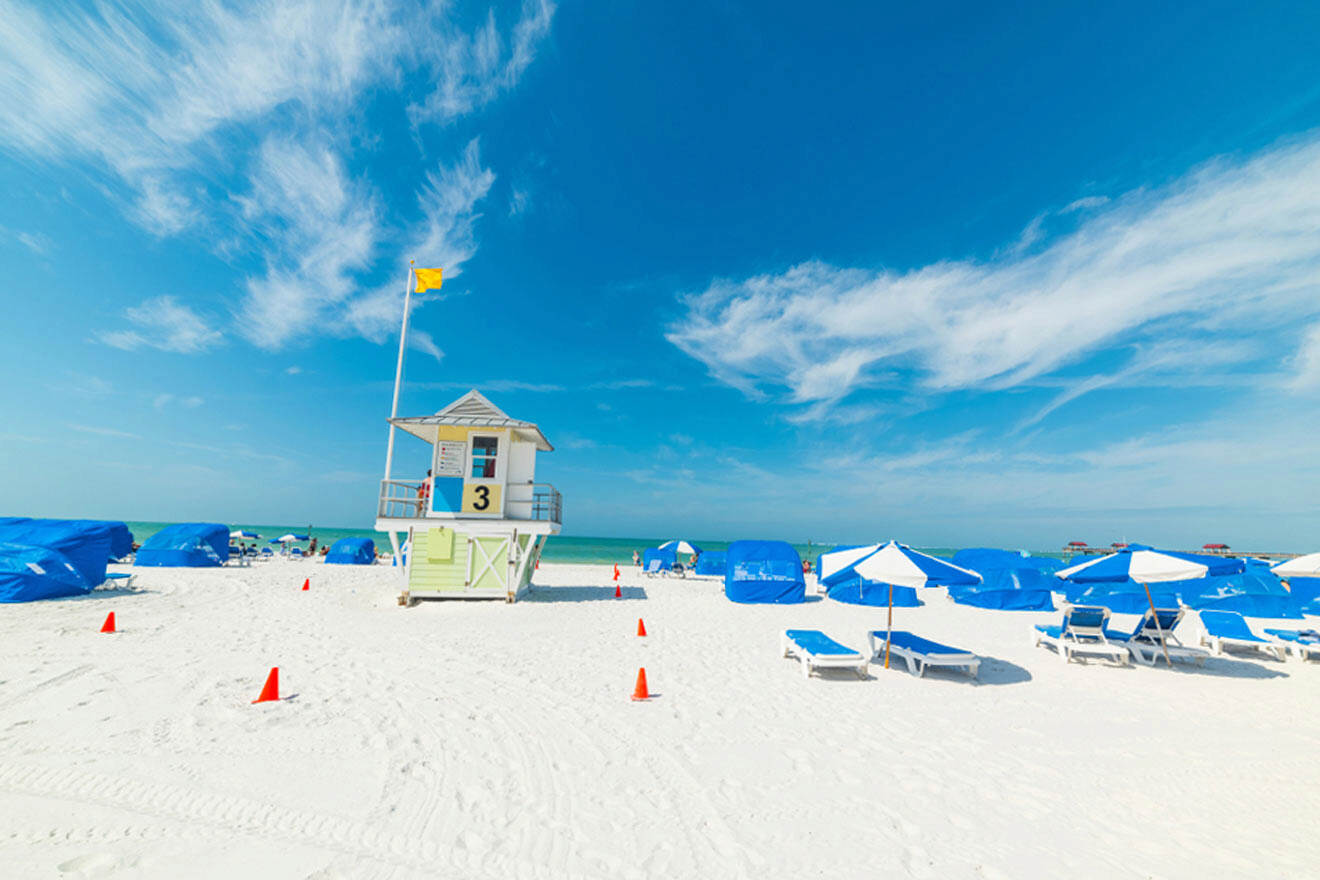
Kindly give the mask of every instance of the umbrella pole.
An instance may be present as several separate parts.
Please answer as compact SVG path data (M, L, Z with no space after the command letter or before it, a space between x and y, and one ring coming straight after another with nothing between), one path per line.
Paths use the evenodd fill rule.
M1167 666L1172 669L1172 666L1165 642L1165 636L1161 627L1158 616L1148 584L1143 582L1142 584L1147 596L1163 653L1165 657Z
M885 650L884 666L885 670L889 668L890 648L890 642L892 638L892 604L893 586L891 582L888 586L888 605L887 634Z

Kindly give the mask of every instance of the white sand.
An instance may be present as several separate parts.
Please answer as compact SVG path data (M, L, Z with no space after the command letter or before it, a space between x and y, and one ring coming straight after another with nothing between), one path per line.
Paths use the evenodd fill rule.
M895 610L899 625L986 655L979 686L952 672L918 678L876 666L867 682L845 672L804 680L797 665L777 655L778 632L787 625L817 626L858 645L864 628L883 624L884 612L821 601L799 606L737 606L724 600L719 582L651 580L625 568L625 600L613 600L607 566L542 566L534 599L521 603L432 603L399 609L394 571L278 561L244 570L139 570L140 593L0 607L0 877L699 877L1184 878L1320 876L1320 666L1213 659L1200 673L1065 664L1030 642L1031 625L1058 615L985 611L952 605L936 590L923 608ZM280 666L285 702L251 706L271 665ZM645 664L655 700L642 705L629 700L637 668ZM117 611L119 635L96 633L109 610ZM639 615L651 636L634 637Z

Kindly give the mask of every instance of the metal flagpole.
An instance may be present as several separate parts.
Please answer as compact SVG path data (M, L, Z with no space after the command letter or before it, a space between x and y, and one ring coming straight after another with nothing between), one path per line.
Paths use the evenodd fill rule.
M410 300L413 287L413 261L410 259L408 270L399 348L398 355L390 419L397 418L399 398L410 314ZM391 420L389 431L385 469L385 480L390 480L392 473L392 460L395 436L395 426Z

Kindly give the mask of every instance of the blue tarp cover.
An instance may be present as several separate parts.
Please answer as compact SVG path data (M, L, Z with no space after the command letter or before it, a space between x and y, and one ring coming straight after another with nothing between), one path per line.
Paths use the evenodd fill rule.
M375 545L371 539L355 537L346 537L338 540L332 545L324 560L325 564L366 565L374 564L375 559Z
M1307 613L1320 614L1320 578L1313 578L1291 577L1289 581L1292 596Z
M0 603L16 603L85 594L95 586L87 582L69 560L58 551L42 547L0 541Z
M132 552L133 536L126 524L120 521L36 519L25 517L0 517L0 526L24 523L60 523L87 528L94 531L99 530L106 532L110 540L110 560L118 560Z
M889 605L890 585L863 579L853 573L851 576L833 580L827 589L827 594L830 599L844 603L885 607ZM915 588L898 585L894 585L892 595L894 607L916 607L923 604L919 599ZM851 569L846 569L844 573L850 573Z
M167 526L143 542L135 557L135 566L150 567L219 567L228 559L229 529L226 525L211 523L182 523Z
M106 565L111 553L110 531L105 526L81 524L70 521L11 518L4 524L0 524L0 541L54 550L63 555L75 568L87 584L94 588L105 581Z
M805 584L800 556L790 544L778 541L754 541L745 540L732 542L727 551L727 567L725 577L725 595L732 601L743 603L793 604L805 602Z
M951 560L954 564L977 571L984 579L981 584L949 588L949 595L957 603L971 606L1001 610L1054 611L1052 591L1062 586L1053 576L1053 572L1065 566L1061 560L1045 557L1035 557L1024 551L1014 551L989 548L969 548L956 552Z
M1061 559L1033 556L1025 551L994 549L996 548L966 548L956 552L951 559L953 564L976 571L984 576L988 570L1016 570L1032 569L1052 573L1066 566Z
M1134 582L1124 583L1100 583L1088 585L1079 585L1067 594L1069 601L1079 605L1094 605L1107 607L1113 613L1140 614L1149 609L1151 600L1159 608L1178 607L1177 593L1167 591L1165 584L1151 585L1149 600L1143 586Z
M643 553L643 569L649 569L651 561L654 559L660 560L662 570L670 570L676 562L676 553L671 549L647 548Z
M727 556L726 551L704 551L696 558L695 573L699 575L724 576L726 572Z

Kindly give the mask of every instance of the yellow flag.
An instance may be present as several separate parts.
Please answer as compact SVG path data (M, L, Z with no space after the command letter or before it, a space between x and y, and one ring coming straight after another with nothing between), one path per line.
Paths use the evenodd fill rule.
M441 289L443 268L414 268L414 272L416 277L416 285L415 292L420 293L434 289Z

